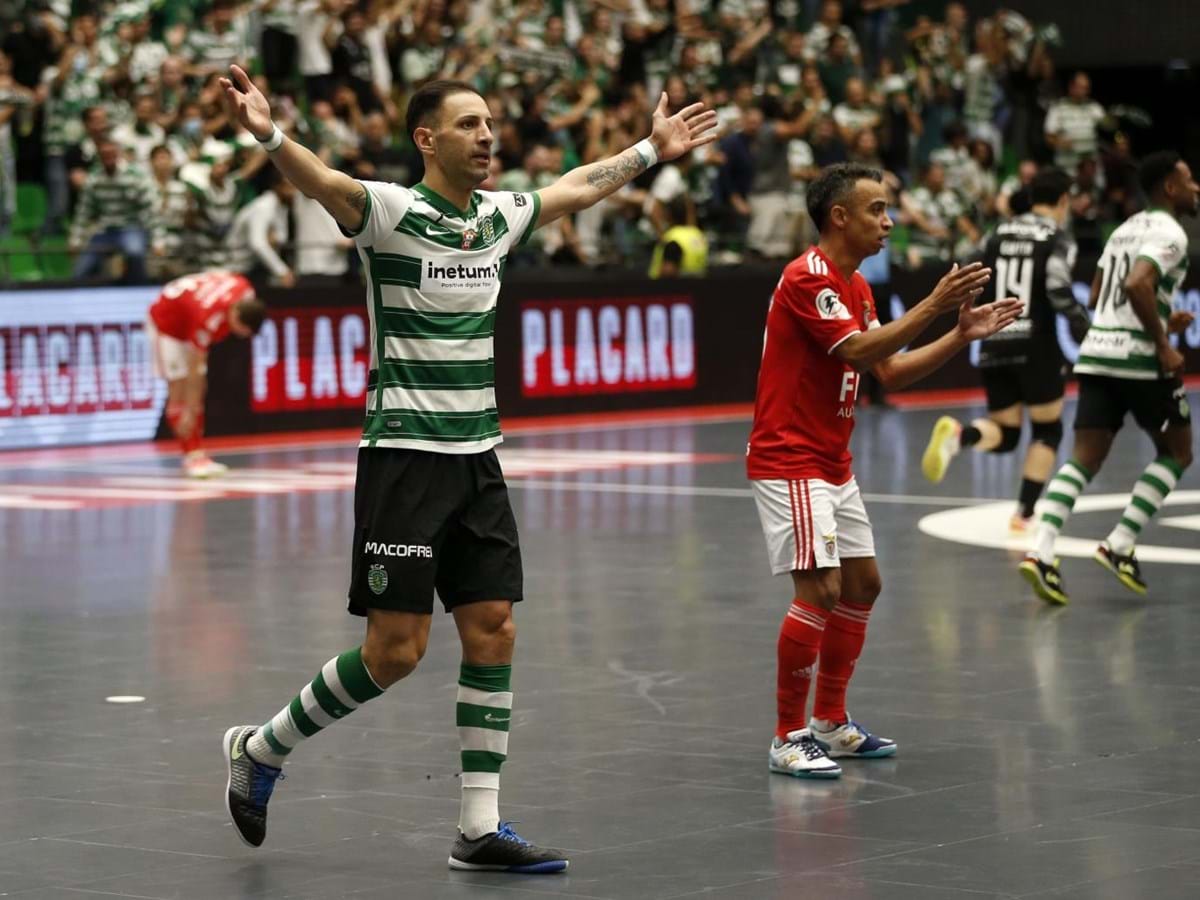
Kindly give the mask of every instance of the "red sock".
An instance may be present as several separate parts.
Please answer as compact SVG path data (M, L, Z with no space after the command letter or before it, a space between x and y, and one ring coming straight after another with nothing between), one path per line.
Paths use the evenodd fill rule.
M198 414L189 437L183 438L178 436L178 427L184 411L183 406L168 406L166 413L168 424L176 435L182 449L185 455L201 448L204 420L203 410Z
M842 723L848 720L845 701L848 685L864 644L871 606L851 603L843 599L839 601L829 616L820 648L820 663L814 700L813 718Z
M829 612L796 598L782 623L777 646L777 736L785 740L788 733L805 728L807 724L805 713L809 689Z

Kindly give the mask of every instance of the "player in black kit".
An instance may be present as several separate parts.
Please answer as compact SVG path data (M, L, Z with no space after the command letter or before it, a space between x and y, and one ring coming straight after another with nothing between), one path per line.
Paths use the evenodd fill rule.
M987 398L987 416L965 425L946 415L937 420L922 461L923 473L935 484L943 479L951 459L965 446L981 452L1008 453L1015 450L1020 440L1023 408L1028 409L1032 438L1026 456L1019 496L1019 507L1010 521L1011 530L1020 534L1027 530L1038 498L1053 468L1063 429L1061 421L1064 389L1064 359L1056 335L1056 315L1066 316L1074 340L1081 341L1089 326L1088 314L1073 296L1071 274L1075 259L1075 245L1064 229L1069 213L1070 177L1060 169L1050 168L1042 170L1030 184L1032 209L996 227L984 240L980 258L994 273L995 294L981 303L1014 295L1024 302L1024 312L1014 323L981 343L980 365Z

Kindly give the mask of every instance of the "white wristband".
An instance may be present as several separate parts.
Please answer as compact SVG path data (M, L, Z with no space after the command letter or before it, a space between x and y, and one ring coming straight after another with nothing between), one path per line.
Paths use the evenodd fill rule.
M652 167L658 163L658 154L656 149L652 142L647 138L640 141L632 147L634 150L644 162L647 169Z
M271 134L267 139L258 141L263 149L269 153L278 149L282 144L284 139L284 135L277 125L273 125L273 129Z

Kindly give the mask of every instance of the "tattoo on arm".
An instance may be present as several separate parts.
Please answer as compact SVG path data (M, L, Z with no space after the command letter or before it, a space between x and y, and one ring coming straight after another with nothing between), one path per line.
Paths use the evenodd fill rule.
M635 150L631 149L622 153L610 163L597 163L593 165L587 175L587 183L592 187L602 190L619 188L640 174L646 167L642 158Z

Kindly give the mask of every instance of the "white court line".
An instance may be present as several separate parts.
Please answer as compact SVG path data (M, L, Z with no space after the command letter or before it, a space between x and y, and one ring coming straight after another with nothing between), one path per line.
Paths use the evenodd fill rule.
M507 440L526 437L595 432L625 431L655 428L700 426L752 421L750 413L731 413L708 417L699 415L694 418L671 418L661 421L646 419L612 422L587 422L537 426L517 426L503 430ZM333 438L312 442L281 443L258 446L246 444L226 449L220 447L210 448L210 455L217 457L232 457L279 452L286 453L313 450L343 449L356 453L359 446L357 437L351 433L345 438ZM75 459L49 459L10 464L0 451L0 469L30 470L91 469L90 461ZM101 460L99 465L167 460L177 465L178 453L146 449L143 444L130 449L130 456ZM117 446L95 445L94 448L80 447L81 452L89 449L104 450ZM573 448L519 448L553 451ZM13 452L25 454L39 448L25 448ZM160 444L171 445L169 439ZM252 441L252 436L246 436L247 442ZM52 451L61 448L45 448Z
M515 478L507 482L509 489L520 488L538 490L558 490L581 492L730 498L749 498L754 495L750 488L734 488L711 486L655 485L628 483L603 483L599 482L546 480ZM887 504L940 506L962 506L994 501L998 498L915 495L876 493L863 493L864 502Z
M85 506L81 501L63 500L55 500L40 498L30 495L14 495L6 496L0 493L0 508L27 509L78 510Z

